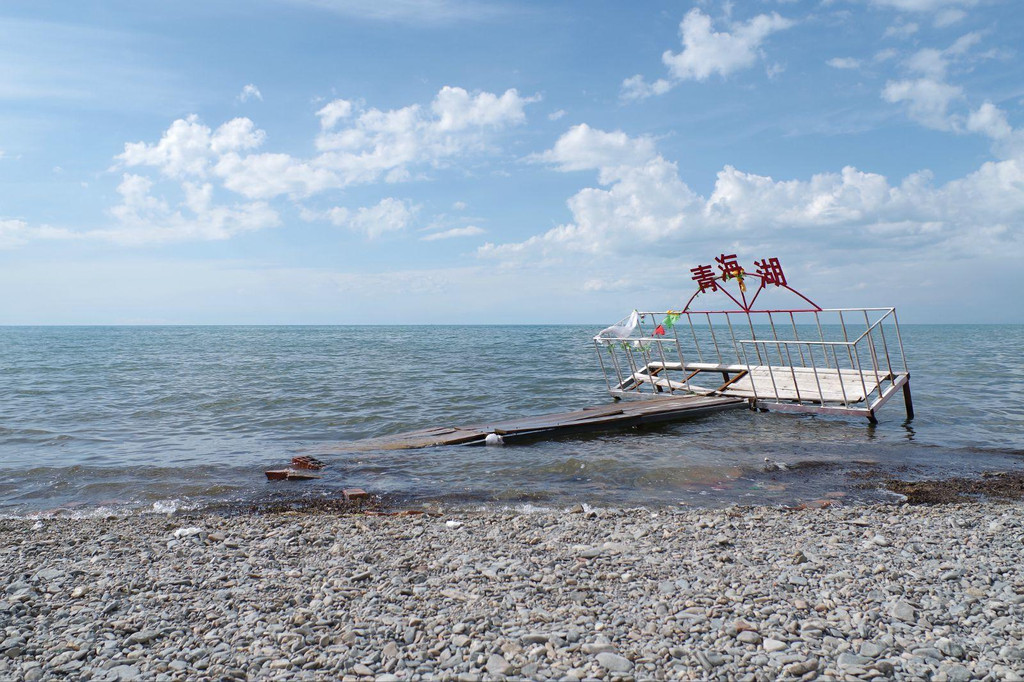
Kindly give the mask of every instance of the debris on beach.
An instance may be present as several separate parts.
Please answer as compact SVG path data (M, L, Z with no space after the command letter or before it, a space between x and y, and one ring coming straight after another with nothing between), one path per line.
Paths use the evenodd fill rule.
M361 502L367 498L368 494L364 489L358 488L350 488L346 489L343 489L342 493L346 501L357 501Z
M984 472L980 479L966 478L953 478L945 480L908 481L890 478L884 485L887 490L903 495L909 504L932 504L975 501L979 498L987 498L1009 500L1024 500L1024 472Z
M322 478L320 475L313 474L308 472L322 470L326 467L325 463L311 456L294 456L291 461L291 466L280 469L274 469L265 471L268 480L275 481L280 480L301 481L314 480Z
M280 480L301 481L321 479L321 476L304 471L290 468L267 470L265 474L269 480L274 481Z
M311 456L296 456L292 458L292 467L296 469L322 470L326 467L325 463Z

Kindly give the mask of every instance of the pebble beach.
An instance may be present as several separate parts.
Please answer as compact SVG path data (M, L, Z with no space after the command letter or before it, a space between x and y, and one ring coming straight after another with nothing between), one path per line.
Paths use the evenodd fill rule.
M560 512L373 515L358 513L149 514L103 519L0 520L0 563L4 584L0 602L0 679L184 680L189 679L563 680L718 679L726 680L815 679L1024 680L1024 505L1018 502L976 502L963 504L849 506L802 510L734 507L720 510L594 510L577 506Z

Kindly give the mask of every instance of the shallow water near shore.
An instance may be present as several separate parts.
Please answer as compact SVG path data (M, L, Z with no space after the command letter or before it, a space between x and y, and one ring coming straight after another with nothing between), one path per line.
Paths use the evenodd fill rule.
M1018 360L1024 345L1024 326L906 325L902 328L918 417L907 423L899 398L885 407L876 426L853 419L730 411L676 424L495 448L458 446L423 450L351 452L338 443L431 426L462 424L609 403L590 339L599 326L276 327L0 327L0 515L97 514L227 505L238 506L336 496L343 487L362 487L394 504L557 509L575 503L614 507L794 503L825 498L851 503L897 499L877 486L885 478L942 478L1024 468L1024 372ZM330 463L322 480L306 483L267 483L263 471L310 452Z

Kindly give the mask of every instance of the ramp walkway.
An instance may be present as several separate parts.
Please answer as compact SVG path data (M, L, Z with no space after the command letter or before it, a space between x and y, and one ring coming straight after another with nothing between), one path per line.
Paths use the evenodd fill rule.
M499 436L504 443L534 439L691 419L722 410L747 408L747 401L739 397L686 395L672 396L651 400L626 401L567 412L545 414L465 426L441 426L353 442L330 448L354 451L412 449L448 445L484 445L489 435Z

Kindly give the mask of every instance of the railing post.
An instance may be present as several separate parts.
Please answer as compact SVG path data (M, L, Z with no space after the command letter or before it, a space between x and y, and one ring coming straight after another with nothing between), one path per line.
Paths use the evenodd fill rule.
M600 345L595 337L594 342L595 350L597 354L602 371L603 378L606 382L607 389L611 394L611 388L606 367L603 361Z

